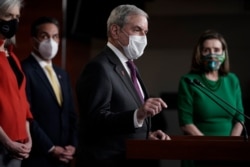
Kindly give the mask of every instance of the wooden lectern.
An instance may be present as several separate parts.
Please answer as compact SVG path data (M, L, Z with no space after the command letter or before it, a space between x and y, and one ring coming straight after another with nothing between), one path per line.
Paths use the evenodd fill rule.
M218 167L226 166L241 167L250 167L250 141L246 141L243 137L234 137L204 136L171 136L171 140L167 141L157 140L127 140L127 146L126 155L128 159L156 159L179 160L195 160L198 162L204 162L207 164L212 164L209 166Z

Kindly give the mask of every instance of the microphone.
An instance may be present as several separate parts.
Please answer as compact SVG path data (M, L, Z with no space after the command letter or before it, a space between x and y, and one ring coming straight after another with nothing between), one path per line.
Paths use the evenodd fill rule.
M220 97L218 96L214 93L198 80L196 79L192 80L188 78L185 78L185 81L190 84L194 86L200 90L208 97L218 105L222 108L230 115L233 117L233 114L225 107L217 101L210 95L212 95L220 100L225 104L238 113L242 115L246 118L250 120L250 117L241 112L234 107L230 104ZM243 128L244 136L245 141L248 141L248 135L247 130L245 124L241 122L241 121L237 119L237 121L241 124ZM209 94L205 91L201 88L203 88L209 92L211 94Z

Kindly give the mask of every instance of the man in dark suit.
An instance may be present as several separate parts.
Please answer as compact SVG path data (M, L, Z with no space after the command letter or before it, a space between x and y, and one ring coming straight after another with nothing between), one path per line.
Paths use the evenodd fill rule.
M162 111L168 105L160 98L150 98L136 68L136 76L134 76L131 66L134 66L133 61L142 55L147 43L146 35L148 31L148 16L145 12L133 5L120 5L113 10L110 15L107 22L108 34L108 41L107 45L102 52L101 52L86 65L78 80L76 89L80 115L80 128L79 151L76 162L76 167L90 167L94 166L111 167L117 167L134 165L149 166L150 163L142 161L130 161L125 159L126 147L125 143L127 139L139 139L170 140L169 136L160 130L151 132L150 118Z
M33 50L29 56L24 60L22 62L22 66L26 76L27 76L27 83L26 90L28 98L34 118L34 120L31 125L31 133L33 141L33 145L30 157L21 165L24 167L63 167L70 166L70 161L71 163L75 153L77 142L77 126L76 128L77 117L74 105L72 90L68 74L62 69L56 66L52 63L52 59L56 56L58 50L59 38L59 25L56 19L48 17L41 17L34 21L31 27L32 43ZM52 71L47 71L47 67L51 67Z

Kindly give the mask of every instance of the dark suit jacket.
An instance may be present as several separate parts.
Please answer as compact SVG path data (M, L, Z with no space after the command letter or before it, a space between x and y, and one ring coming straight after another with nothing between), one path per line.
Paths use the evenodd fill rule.
M24 72L27 78L27 85L26 90L27 94L31 107L31 111L34 117L35 121L31 125L31 133L33 140L33 145L31 154L30 158L23 164L31 164L24 166L48 167L52 166L55 167L57 163L50 160L50 156L48 156L48 152L50 148L54 145L64 146L69 145L77 146L77 131L76 124L77 120L72 93L69 77L65 71L53 65L54 70L58 77L61 87L63 99L63 103L62 106L59 106L52 88L46 75L41 67L32 55L21 62Z
M128 74L119 59L110 48L106 47L101 53L85 66L84 70L81 74L76 87L78 103L80 111L80 134L79 145L80 145L77 163L77 167L86 166L86 167L95 165L104 166L121 166L125 159L125 141L128 139L145 139L147 134L147 121L144 121L143 127L139 128L134 128L133 117L134 111L142 105L139 97ZM148 98L148 94L138 73L138 77L146 98Z

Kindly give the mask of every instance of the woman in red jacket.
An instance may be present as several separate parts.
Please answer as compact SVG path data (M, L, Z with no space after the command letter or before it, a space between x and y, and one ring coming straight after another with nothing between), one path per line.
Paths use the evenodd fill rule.
M28 102L26 97L25 90L26 79L22 70L19 62L12 50L12 40L16 32L18 25L20 13L20 9L22 5L22 0L0 0L0 167L21 167L21 160L28 157L31 149L32 143L29 130L29 121L33 119L30 111Z

